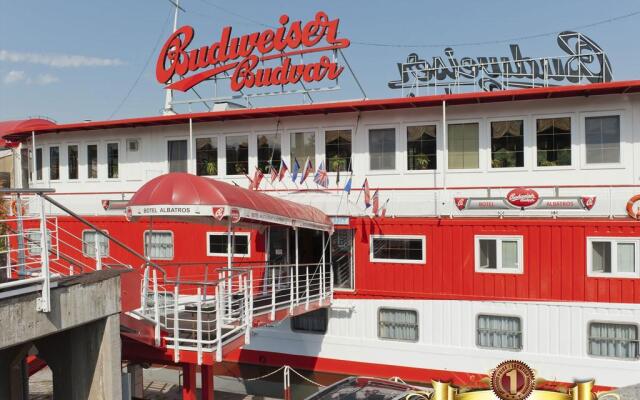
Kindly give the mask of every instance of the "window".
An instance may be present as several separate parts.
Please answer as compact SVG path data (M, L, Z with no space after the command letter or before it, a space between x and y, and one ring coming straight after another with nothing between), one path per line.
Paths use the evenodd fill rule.
M338 229L330 237L331 262L331 267L333 271L334 288L339 289L354 289L354 283L353 249L354 229Z
M87 177L90 179L96 179L98 176L98 159L97 144L91 144L87 146Z
M425 125L423 126L413 126L407 127L407 168L410 170L434 170L437 168L436 129L436 125Z
M228 241L226 232L208 232L207 236L208 245L207 256L228 256ZM250 233L236 233L233 236L233 256L240 257L248 257L250 254Z
M218 151L217 138L196 138L196 151L197 175L202 176L212 176L218 174Z
M475 268L476 272L502 273L523 273L523 244L521 236L475 236Z
M520 317L492 315L478 315L477 324L477 347L510 350L522 350L522 325Z
M640 356L640 342L638 334L638 326L634 324L591 322L588 329L588 354L597 357L606 357L629 360L638 359Z
M322 308L314 311L299 315L291 318L291 329L294 331L310 333L316 333L323 334L327 332L328 322L328 308Z
M127 147L129 152L138 152L139 148L139 141L136 139L127 139Z
M118 143L107 143L107 160L108 174L108 178L115 179L119 177L118 172L119 162L118 147Z
M612 163L620 163L620 116L603 116L601 117L588 117L585 119L586 164Z
M587 252L588 276L613 277L638 277L640 272L638 265L640 244L640 239L628 238L616 238L605 237L601 238L587 238Z
M164 259L168 260L173 259L174 249L173 233L169 231L144 231L144 247L145 255L153 259Z
M460 124L448 124L448 169L475 169L479 168L479 123L462 123Z
M28 252L29 256L41 256L41 234L40 230L26 230L25 233L26 245ZM52 233L48 232L47 238L48 248L50 251L52 247L52 241L51 234Z
M43 168L43 155L42 148L37 148L36 151L36 180L42 180L43 178L42 170Z
M373 129L369 130L369 144L370 170L390 170L395 169L396 148L395 143L395 128L386 128L384 129Z
M226 175L243 175L248 173L248 136L242 135L244 136L230 136L226 137Z
M308 157L313 165L315 165L315 132L297 132L290 134L290 148L291 152L290 157L291 163L293 166L294 160L298 160L299 164L304 168L303 164Z
M418 315L416 310L402 310L398 309L380 308L378 314L378 338L404 341L418 341Z
M523 120L513 120L511 121L501 121L491 122L491 168L503 168L524 167L524 141Z
M60 180L60 163L59 146L54 146L49 148L49 166L50 180Z
M327 130L325 133L325 154L327 169L328 172L351 171L352 139L352 135L351 130Z
M269 167L272 166L276 169L279 168L281 160L281 152L279 136L275 134L265 134L257 136L258 167L265 173L269 173Z
M371 246L370 261L375 262L392 262L418 264L425 262L425 236L381 236L371 235Z
M537 119L536 124L537 154L537 166L566 166L571 165L571 118L567 117L557 118Z
M187 159L187 140L169 140L167 143L169 166L169 172L188 172Z
M78 179L78 168L79 152L78 145L68 145L68 180L74 180Z
M96 257L96 236L100 247L100 252L101 258L109 257L109 239L102 235L95 232L96 231L85 230L82 235L83 247L83 255L87 257L94 258Z

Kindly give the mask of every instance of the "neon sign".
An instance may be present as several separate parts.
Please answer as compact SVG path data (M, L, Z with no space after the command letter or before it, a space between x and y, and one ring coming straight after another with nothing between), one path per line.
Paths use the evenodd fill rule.
M196 32L191 26L184 26L176 30L168 39L160 51L156 66L156 77L159 82L167 85L166 89L185 91L206 80L211 79L220 74L231 74L230 87L232 91L239 91L245 88L279 86L301 82L318 82L324 79L335 80L344 71L334 58L324 55L314 62L295 64L291 57L311 53L326 52L348 47L350 43L347 38L338 38L339 19L330 20L325 12L317 12L314 19L304 24L300 20L291 22L287 15L282 15L279 19L280 27L238 36L232 36L232 27L228 26L223 28L220 39L209 46L205 45L195 48L190 48ZM273 67L264 66L264 61L281 59L280 65ZM183 79L175 79L176 75Z

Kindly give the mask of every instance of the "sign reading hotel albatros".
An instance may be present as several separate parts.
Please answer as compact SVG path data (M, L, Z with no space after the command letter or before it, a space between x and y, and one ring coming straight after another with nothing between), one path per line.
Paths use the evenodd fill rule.
M221 74L230 75L230 89L237 92L245 88L280 86L297 83L302 81L308 83L321 81L325 79L336 80L343 70L334 58L324 55L311 62L295 64L291 57L305 54L332 51L348 47L350 43L348 39L338 37L339 19L330 19L325 12L318 12L313 20L304 23L300 20L291 22L289 16L283 14L279 19L280 27L238 36L233 35L231 26L224 27L219 40L207 45L192 46L195 36L194 27L184 26L176 30L168 39L160 51L156 66L156 77L159 82L167 85L166 89L186 91L205 80L213 78ZM265 67L265 62L278 59L282 61L276 66Z
M562 197L541 197L535 190L526 188L516 188L507 193L506 197L454 197L455 206L460 210L484 210L533 209L551 210L574 209L591 210L595 204L596 196Z

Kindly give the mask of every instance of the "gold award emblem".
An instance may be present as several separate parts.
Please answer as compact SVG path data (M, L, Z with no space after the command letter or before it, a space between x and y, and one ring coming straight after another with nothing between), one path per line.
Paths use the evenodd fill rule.
M535 387L535 377L533 372L529 366L523 362L514 360L501 362L493 371L491 377L491 387L496 396L503 400L525 400L531 394Z

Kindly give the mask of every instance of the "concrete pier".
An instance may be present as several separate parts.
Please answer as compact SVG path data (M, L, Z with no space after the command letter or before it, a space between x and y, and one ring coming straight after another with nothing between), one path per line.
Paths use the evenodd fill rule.
M36 310L36 300L40 293L33 292L0 299L0 399L24 400L28 398L28 377L24 359L30 351L45 361L52 370L54 398L73 400L78 399L122 399L121 377L120 310L120 279L118 271L106 270L84 275L60 278L51 290L51 313L41 313Z

